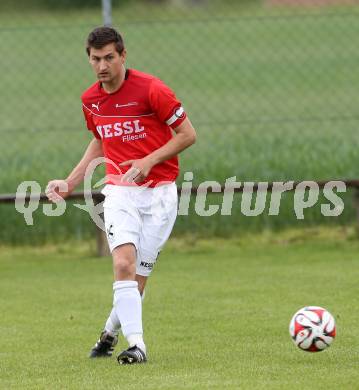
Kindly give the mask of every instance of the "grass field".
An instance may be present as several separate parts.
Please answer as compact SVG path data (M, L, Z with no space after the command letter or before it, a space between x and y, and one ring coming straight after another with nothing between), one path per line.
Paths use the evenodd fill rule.
M294 8L282 9L262 7L259 2L247 2L242 6L220 6L206 8L172 8L136 6L130 4L114 11L114 24L124 33L128 52L128 66L158 75L174 88L184 104L198 132L198 141L194 147L184 153L181 160L182 172L193 171L195 185L207 179L223 182L236 174L238 180L262 181L346 178L357 178L358 123L357 110L359 102L356 86L359 81L358 57L359 51L355 43L358 35L358 7L328 8ZM0 155L0 192L14 192L22 180L37 180L44 189L48 179L64 177L79 159L90 137L84 126L79 99L81 92L94 80L83 48L86 35L93 26L101 24L100 10L72 11L30 11L25 19L22 13L8 10L0 14L0 43L4 52L2 85L5 92L0 95L1 134ZM9 206L0 206L0 229L2 242L19 242L18 237L27 235L21 220ZM72 237L80 232L89 233L91 229L84 218L78 218L72 213L62 221ZM39 217L38 224L46 227L47 234L55 238L63 234L56 220L46 221ZM232 230L236 225L236 218L225 220ZM205 223L211 230L215 229L214 218ZM285 225L288 220L284 214L279 224ZM349 222L353 219L349 212L344 219ZM177 183L182 183L182 174Z
M357 369L359 337L357 323L357 315L359 243L351 238L353 233L347 229L312 229L291 231L278 235L271 234L253 235L230 240L171 240L165 250L150 281L144 305L145 336L149 351L149 364L136 367L119 367L114 359L95 361L88 360L87 355L99 332L111 306L111 288L112 278L110 261L91 257L91 246L81 244L14 249L5 247L0 248L0 304L3 312L0 321L0 389L94 389L99 388L198 389L219 388L256 390L261 389L351 390L358 389L359 374ZM295 311L304 305L322 305L333 313L337 322L337 338L327 351L317 354L304 353L295 347L288 334L288 323ZM118 350L126 346L121 339Z

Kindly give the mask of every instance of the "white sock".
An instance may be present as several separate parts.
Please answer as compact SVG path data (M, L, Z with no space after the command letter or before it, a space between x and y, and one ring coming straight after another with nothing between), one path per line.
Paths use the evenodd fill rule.
M112 335L116 335L117 336L121 327L121 324L116 312L115 308L113 307L105 325L104 330ZM144 301L145 295L145 290L144 290L141 297L142 302Z
M137 281L117 281L113 284L114 294L114 308L121 325L122 333L129 343L130 346L137 345L145 351L145 345L143 341L142 314L142 303L140 294L138 290L138 285ZM135 345L133 343L135 339Z
M104 328L106 332L111 334L112 335L118 335L119 331L121 327L121 324L117 315L114 306L107 320Z

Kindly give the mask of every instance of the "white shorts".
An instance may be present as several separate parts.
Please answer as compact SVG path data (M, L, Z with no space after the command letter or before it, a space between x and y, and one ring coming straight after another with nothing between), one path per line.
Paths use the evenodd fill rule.
M118 246L126 243L130 243L134 244L137 253L136 268L136 274L149 277L159 253L169 237L176 219L177 213L177 188L175 183L171 183L152 188L148 188L129 186L124 186L106 185L102 191L105 196L104 206L104 216L107 239L111 252Z

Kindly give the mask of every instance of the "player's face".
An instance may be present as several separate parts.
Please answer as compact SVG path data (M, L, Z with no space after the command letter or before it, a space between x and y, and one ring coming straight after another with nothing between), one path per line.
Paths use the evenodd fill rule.
M90 48L90 52L89 61L99 81L106 83L110 83L118 78L121 74L123 72L126 54L125 49L121 55L117 52L114 43L111 43L107 45L100 49Z

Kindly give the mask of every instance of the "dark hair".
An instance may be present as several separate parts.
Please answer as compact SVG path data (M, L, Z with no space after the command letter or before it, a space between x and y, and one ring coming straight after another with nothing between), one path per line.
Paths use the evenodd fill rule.
M98 27L89 33L86 44L86 51L89 56L90 54L90 47L100 49L110 43L115 43L116 51L121 55L124 49L124 42L122 37L114 28L110 27Z

